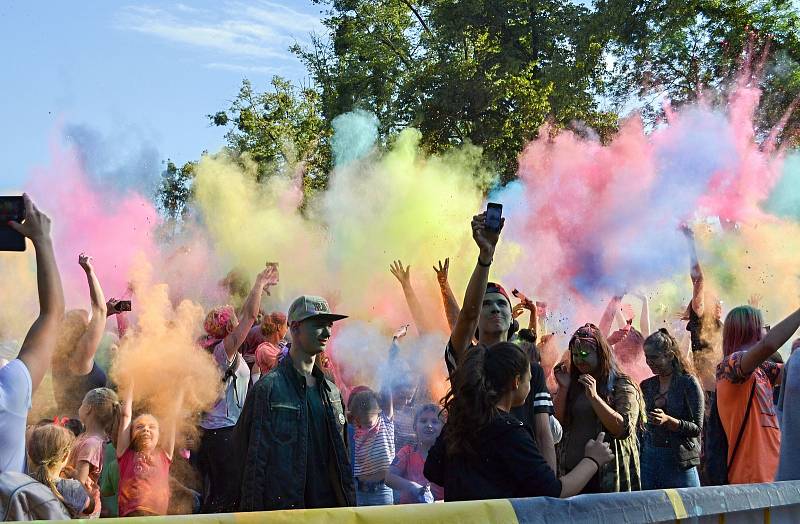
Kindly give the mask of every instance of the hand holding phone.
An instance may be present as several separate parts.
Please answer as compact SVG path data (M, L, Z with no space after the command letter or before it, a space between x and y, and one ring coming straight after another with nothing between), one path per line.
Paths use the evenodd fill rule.
M494 233L500 233L502 222L502 213L503 205L489 202L487 206L485 224L487 230Z
M9 223L14 222L20 225L25 219L26 215L25 211L26 207L25 201L22 196L0 196L0 251L25 251L26 246L24 234Z

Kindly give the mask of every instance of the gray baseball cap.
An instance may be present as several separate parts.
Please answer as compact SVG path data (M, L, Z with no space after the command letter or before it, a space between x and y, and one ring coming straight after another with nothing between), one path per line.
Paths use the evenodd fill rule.
M335 314L331 312L328 303L324 298L318 296L304 295L294 300L289 309L287 322L301 322L310 318L324 318L334 322L348 317L345 315Z

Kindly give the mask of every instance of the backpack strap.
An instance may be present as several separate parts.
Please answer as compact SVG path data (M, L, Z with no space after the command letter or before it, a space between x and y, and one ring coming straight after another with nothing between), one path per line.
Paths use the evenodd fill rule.
M744 430L747 424L751 410L755 390L756 388L757 378L754 374L753 379L753 385L750 393L744 418L738 433L731 457L727 465L729 471L734 461L742 439Z

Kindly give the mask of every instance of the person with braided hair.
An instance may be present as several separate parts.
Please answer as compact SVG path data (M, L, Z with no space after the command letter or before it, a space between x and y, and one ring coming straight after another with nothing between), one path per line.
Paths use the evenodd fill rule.
M84 484L75 479L63 479L59 476L67 463L69 454L75 440L74 434L65 427L53 424L47 424L34 429L31 433L28 443L29 474L32 478L50 488L54 495L65 507L72 518L86 517L93 514L99 502L99 492L96 485L91 484L91 479Z
M641 383L648 418L642 441L641 456L641 477L643 489L661 489L691 487L699 487L700 441L705 409L703 391L695 375L693 364L681 351L677 341L664 327L648 336L643 345L647 364L655 375Z
M448 420L427 456L423 472L426 479L443 487L445 501L455 501L543 496L566 497L577 495L602 467L614 458L602 431L594 438L589 438L584 444L583 457L568 474L558 478L541 453L534 439L532 429L511 415L511 408L523 405L530 392L531 369L528 354L514 343L501 342L488 347L479 345L469 351L451 377L451 388L443 401Z

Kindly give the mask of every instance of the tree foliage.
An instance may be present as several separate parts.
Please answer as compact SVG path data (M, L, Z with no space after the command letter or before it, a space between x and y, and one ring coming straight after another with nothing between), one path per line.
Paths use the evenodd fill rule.
M409 125L421 130L423 146L430 152L440 152L467 142L483 147L485 160L496 168L505 183L515 177L518 153L546 122L557 128L579 123L576 129L591 128L604 140L614 133L620 111L638 107L651 122L660 116L665 98L677 106L722 91L738 74L747 53L759 65L762 56L770 58L758 75L765 93L758 118L762 136L793 105L800 90L800 45L798 8L789 0L595 0L592 6L569 0L313 0L327 7L323 35L312 35L310 46L289 48L304 62L314 82L312 87L298 87L277 76L260 92L246 79L230 107L208 116L213 125L227 127L226 143L234 158L256 161L259 181L279 171L301 172L306 196L325 188L331 165L331 121L338 115L361 108L377 115L381 144L389 144L398 132ZM191 194L191 164L179 169L170 164L165 172L159 199L165 214L180 217ZM791 137L800 117L792 116L783 138Z

